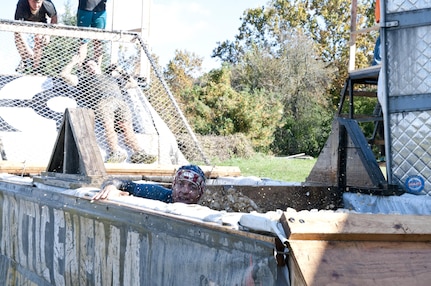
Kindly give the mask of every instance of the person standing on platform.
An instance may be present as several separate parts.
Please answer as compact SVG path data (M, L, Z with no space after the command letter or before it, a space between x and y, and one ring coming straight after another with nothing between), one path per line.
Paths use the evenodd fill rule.
M379 65L381 62L381 58L380 47L381 43L380 36L380 32L377 37L374 49L374 53L373 58L372 65ZM380 22L380 0L376 0L375 7L375 21L378 25Z
M14 18L15 20L24 21L47 23L49 18L51 24L56 24L58 20L56 8L50 0L18 0ZM34 45L33 50L25 41L21 33L15 33L15 43L21 58L21 62L15 71L19 72L23 72L31 68L33 73L38 71L42 55L42 48L49 43L50 39L48 35L34 35Z
M80 27L94 28L105 29L106 27L107 14L106 9L106 4L107 0L79 0L78 8L77 13L77 26ZM102 67L103 49L103 45L102 41L98 40L93 40L94 50L94 57L98 65ZM82 39L81 45L79 49L80 61L82 64L87 56L89 39Z

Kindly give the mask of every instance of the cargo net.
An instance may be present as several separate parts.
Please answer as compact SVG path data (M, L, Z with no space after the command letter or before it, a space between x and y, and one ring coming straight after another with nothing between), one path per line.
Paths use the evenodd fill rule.
M137 33L123 32L111 32L95 29L85 29L69 26L0 20L1 61L0 70L0 121L1 157L3 161L49 163L66 108L86 108L94 112L94 128L96 140L104 162L117 163L173 164L179 165L191 162L209 163L197 140L164 80L144 41Z

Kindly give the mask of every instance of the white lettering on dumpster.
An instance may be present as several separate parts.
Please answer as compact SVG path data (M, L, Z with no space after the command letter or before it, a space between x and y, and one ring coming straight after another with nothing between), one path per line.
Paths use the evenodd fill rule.
M59 208L55 208L12 196L4 195L0 197L1 216L0 239L0 254L11 260L19 262L20 266L27 269L49 283L57 285L121 285L124 281L129 285L140 283L140 251L141 239L139 234L130 229L124 231L108 222L81 215ZM16 267L9 263L8 275L18 275ZM120 281L121 273L123 273L123 281Z

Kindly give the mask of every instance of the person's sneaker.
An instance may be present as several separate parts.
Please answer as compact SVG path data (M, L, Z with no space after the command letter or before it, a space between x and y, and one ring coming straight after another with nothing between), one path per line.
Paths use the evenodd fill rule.
M127 159L127 155L120 151L117 151L113 153L112 152L110 153L108 159L107 157L106 163L122 163Z
M26 60L21 60L19 64L15 70L16 72L21 73L26 73L31 71L32 70L32 66L33 64L31 59L24 59Z
M138 164L149 164L153 163L157 160L157 156L148 154L143 150L142 150L132 154L130 158L131 163Z

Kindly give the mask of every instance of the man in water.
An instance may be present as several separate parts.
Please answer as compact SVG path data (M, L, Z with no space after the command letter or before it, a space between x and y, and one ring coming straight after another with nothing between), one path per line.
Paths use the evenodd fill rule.
M137 183L129 180L113 179L108 180L103 183L100 192L93 197L93 200L107 199L115 197L132 195L138 197L157 200L168 203L179 202L189 204L196 204L204 193L206 186L206 178L204 173L201 168L195 165L187 165L180 167L176 172L172 184L172 189L164 187L158 184L150 183Z

